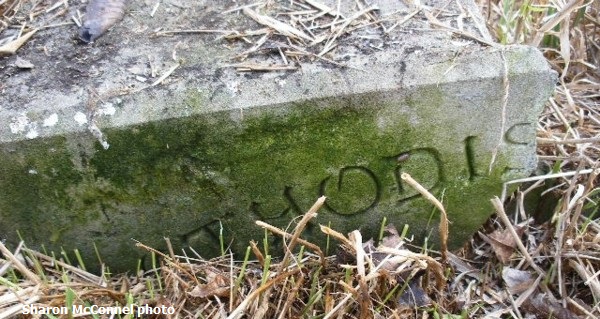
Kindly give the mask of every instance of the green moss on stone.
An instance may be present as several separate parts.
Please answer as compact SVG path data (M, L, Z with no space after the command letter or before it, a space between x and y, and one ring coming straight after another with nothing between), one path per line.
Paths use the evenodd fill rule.
M451 127L445 130L435 126L444 122L436 108L449 102L443 90L431 86L425 91L406 92L404 96L381 97L376 94L355 97L351 100L322 100L277 107L244 110L242 115L225 112L210 113L149 123L124 129L108 129L103 131L110 145L106 151L97 142L92 153L85 147L69 151L64 139L38 144L27 144L27 150L0 158L6 185L12 185L0 209L13 212L0 226L22 229L38 243L48 239L69 249L77 246L87 257L95 255L91 243L82 248L80 242L95 242L108 260L120 270L133 265L144 252L134 250L131 237L155 248L164 248L164 235L178 247L190 245L206 257L219 254L218 234L221 226L234 251L243 252L249 240L262 238L263 232L254 223L258 218L285 229L293 218L307 211L317 197L325 195L328 199L318 218L309 225L306 234L317 242L325 241L316 224L330 224L342 233L361 228L367 237L376 233L384 216L399 228L408 223L418 238L435 232L437 216L428 224L432 205L400 180L400 173L407 172L444 201L447 206L454 231L450 238L457 247L484 220L491 209L489 198L500 191L500 173L474 175L473 170L483 172L491 155L485 153L475 160L465 155L464 136L455 136ZM182 108L201 109L204 97L191 91ZM27 174L27 167L38 168L38 175ZM43 156L50 149L61 150L52 156ZM80 162L77 169L73 164L74 159ZM282 243L273 238L274 246ZM407 109L417 110L405 115Z

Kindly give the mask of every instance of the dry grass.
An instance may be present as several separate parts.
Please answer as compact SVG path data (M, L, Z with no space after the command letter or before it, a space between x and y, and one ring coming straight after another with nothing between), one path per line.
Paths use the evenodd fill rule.
M422 318L600 318L600 224L598 220L600 137L600 31L600 2L577 0L563 2L539 0L479 1L490 28L500 42L507 44L522 43L539 46L562 79L540 119L538 127L538 150L542 165L540 172L503 203L493 198L497 213L461 251L447 254L447 263L435 252L412 247L401 234L389 226L379 248L363 241L358 231L345 236L325 227L321 229L341 246L336 257L325 257L319 249L301 239L303 226L319 208L320 200L290 234L275 229L271 230L286 238L288 250L283 260L273 263L269 253L253 243L245 261L236 261L227 255L211 261L196 255L162 255L162 263L154 269L132 275L97 276L21 246L12 253L0 244L4 258L0 260L0 319L20 314L22 304L54 305L91 304L107 306L130 305L172 306L176 313L172 318ZM523 199L541 189L543 197L539 207L529 209ZM308 41L316 37L296 28L278 32L290 32L289 36ZM10 1L0 0L0 12L7 14ZM287 28L267 20L260 22L271 28ZM538 224L531 216L542 222L545 214L550 220ZM300 252L290 253L294 246L301 246Z

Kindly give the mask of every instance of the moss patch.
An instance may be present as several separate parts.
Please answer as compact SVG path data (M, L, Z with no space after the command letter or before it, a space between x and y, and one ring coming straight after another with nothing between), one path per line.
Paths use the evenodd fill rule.
M76 137L15 146L19 152L6 153L1 162L5 178L0 187L11 190L2 200L2 229L20 229L27 237L56 249L61 245L68 250L77 247L88 257L95 256L92 243L96 244L104 258L119 269L130 268L143 253L133 249L133 238L153 247L164 248L164 236L169 237L176 247L192 246L206 257L219 254L219 234L222 228L225 239L235 252L244 251L249 239L260 240L264 233L254 223L258 218L285 229L293 218L305 212L320 194L328 197L325 207L309 228L308 235L318 242L325 241L316 224L330 224L342 232L360 228L367 236L375 234L384 216L399 228L408 223L418 239L437 234L437 215L430 204L400 180L400 174L406 171L443 200L450 214L453 247L459 246L491 212L490 198L501 190L500 168L490 175L482 174L491 154L481 149L476 137L465 136L439 126L442 120L435 110L448 101L441 89L431 86L430 91L409 93L402 104L398 96L365 95L346 100L333 99L233 112L221 112L149 123L124 129L109 129L104 132L111 146L107 151L91 140L75 143ZM186 107L201 108L202 97L195 95L185 100ZM62 150L51 156L47 156L48 150ZM432 98L416 100L411 94ZM506 167L500 155L498 167ZM272 245L280 245L280 241L272 238ZM86 144L95 143L91 152Z

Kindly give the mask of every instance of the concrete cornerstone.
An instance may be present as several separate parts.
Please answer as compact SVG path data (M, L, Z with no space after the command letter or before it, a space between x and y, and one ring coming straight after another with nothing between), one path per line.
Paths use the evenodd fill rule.
M399 178L406 171L443 202L449 214L451 247L459 247L493 211L489 199L501 192L503 182L529 175L536 166L535 133L537 117L554 86L555 76L538 50L522 46L501 47L491 43L475 6L469 2L426 1L422 8L413 8L400 1L371 1L379 7L356 7L355 1L319 1L300 2L317 18L294 26L298 32L282 36L270 26L257 23L252 14L270 17L291 26L289 15L276 11L291 3L283 0L270 7L244 6L244 1L172 1L155 8L143 1L131 1L123 20L92 44L79 44L75 25L41 29L13 56L0 58L0 233L3 239L14 245L22 237L29 246L68 251L78 248L90 265L97 263L94 245L104 261L118 271L132 267L147 253L135 248L132 238L162 250L167 236L176 248L192 247L206 258L219 254L219 233L235 252L244 251L250 239L261 240L265 233L253 223L259 219L284 229L322 194L329 199L304 236L324 244L317 224L329 224L341 233L361 228L365 237L375 236L384 217L398 227L408 224L415 239L437 245L438 211ZM316 20L331 23L329 29L315 27ZM16 60L31 62L34 68L21 68ZM328 5L331 10L310 7L308 3ZM83 10L83 4L68 10ZM282 242L271 237L273 246Z

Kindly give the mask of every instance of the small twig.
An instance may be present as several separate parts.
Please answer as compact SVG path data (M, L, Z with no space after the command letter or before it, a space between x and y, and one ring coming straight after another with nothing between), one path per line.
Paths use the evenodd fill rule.
M350 293L347 293L343 299L339 301L338 302L336 306L328 313L322 318L324 319L328 319L333 318L336 313L343 307L345 307L346 303L350 300L350 298L354 295Z
M155 14L161 3L161 2L162 1L158 0L154 6L150 14L150 17L154 17Z
M439 229L441 250L440 250L443 264L446 265L447 261L448 249L447 243L448 239L449 225L449 221L445 209L439 200L434 196L426 189L415 180L407 173L402 173L400 178L416 190L426 199L435 205L441 213Z
M559 173L536 176L518 179L512 180L505 183L506 184L520 184L520 183L536 181L541 180L551 179L555 178L568 177L578 174L584 175L585 174L590 174L599 169L584 169L584 170Z
M3 312L0 312L0 317L1 319L10 318L16 316L20 315L19 314L23 315L23 309L24 305L30 305L35 303L39 301L40 300L40 296L33 296L28 299L24 300L20 303L10 307L6 308L2 308Z
M15 54L17 50L27 42L27 41L39 30L35 29L31 31L6 44L2 46L0 46L0 56L7 55L11 55Z
M317 216L317 212L322 206L326 200L326 196L320 196L317 200L313 205L297 224L293 234L286 248L286 252L283 258L278 267L280 272L288 266L289 260L295 246L299 242L298 240L302 232L305 228L309 221Z
M332 16L341 16L341 13L326 5L321 3L314 0L304 0L305 2L326 14L328 14Z
M541 42L545 33L551 30L562 21L569 18L569 16L574 10L578 9L581 4L585 0L572 0L564 6L563 5L560 11L553 15L551 19L546 22L540 27L535 29L535 35L533 40L530 45L537 47Z
M13 264L16 269L20 272L27 278L36 284L43 284L39 277L32 272L17 258L8 250L4 244L0 240L0 253L9 261Z
M152 86L155 86L159 84L163 81L175 71L180 65L178 62L177 64L172 67L168 70L162 75L154 82L150 85Z
M296 70L297 68L296 66L288 65L264 65L252 63L241 63L239 64L227 65L227 67L234 67L239 71L275 71L292 70Z
M238 59L242 59L255 52L260 49L260 48L268 39L270 35L270 33L266 33L268 34L265 34L256 42L254 46L247 50L239 54L234 58Z
M372 305L369 294L369 291L366 280L366 272L365 268L366 258L366 253L363 247L362 236L360 232L356 230L349 234L350 241L353 241L353 246L356 252L356 258L358 286L359 287L358 294L358 300L360 307L360 319L369 318L369 311Z
M183 29L181 30L173 30L159 31L154 34L157 36L161 36L177 34L191 34L212 33L226 34L228 35L235 34L238 32L234 30L207 29Z
M357 19L361 16L366 14L371 11L377 9L374 7L370 7L356 13L347 19L345 21L338 29L336 33L329 39L322 50L318 55L321 56L333 49L334 45L333 45L335 41L353 21Z
M283 237L287 239L291 239L292 235L276 227L264 222L260 221L254 222L260 227L264 228L273 233ZM299 237L297 240L299 244L303 245L316 252L320 257L323 263L325 260L325 256L321 250L318 246L303 239Z
M597 278L594 274L589 272L582 264L580 260L576 261L571 258L568 263L570 267L572 267L584 281L584 284L589 287L595 299L600 298L600 283Z
M226 319L235 319L240 317L244 313L251 302L255 299L263 292L268 289L275 284L283 280L287 279L287 277L291 276L297 273L302 269L299 268L295 268L292 270L287 272L281 273L277 276L255 290L246 297L238 306Z
M253 10L247 7L243 8L244 13L260 24L270 27L274 29L278 32L288 37L297 39L301 39L309 41L314 41L314 39L305 33L283 22L277 20L273 18L259 14Z
M29 253L33 255L37 258L45 260L51 263L54 263L71 272L79 276L83 279L100 286L105 287L107 284L103 278L90 273L66 263L49 256L43 254L33 250L25 248L25 250Z
M520 237L517 233L508 217L505 212L502 203L498 197L494 197L491 201L500 219L506 228L510 233L513 237L516 243L518 248L523 255L526 260L535 271L540 275L545 276L545 272L535 263L525 247L522 242Z
M330 236L338 240L343 243L343 245L349 248L354 249L354 248L351 242L342 234L336 231L331 228L326 226L320 225L320 229L325 235Z
M62 22L64 23L59 23L55 24L47 25L39 27L38 30L43 30L58 27L73 25L75 23L73 22Z
M291 307L293 303L297 300L298 296L298 290L299 292L305 280L304 276L298 276L298 280L297 281L294 285L292 289L288 294L288 296L280 312L278 319L284 319L288 313L288 311Z
M397 27L402 25L408 21L421 11L421 8L418 8L412 12L404 17L402 20L396 23L390 27L385 30L385 33L388 34Z
M470 33L465 31L462 31L446 25L433 16L429 11L423 10L424 14L432 25L440 27L446 29L446 30L458 35L487 45L491 47L498 47L499 44L488 41Z
M558 140L550 138L537 138L536 140L538 144L579 144L592 143L596 143L600 142L600 137L594 137L592 138L588 138L570 139Z
M140 242L134 239L132 240L135 242L136 247L146 250L150 252L154 253L159 256L162 257L164 262L177 268L181 271L185 273L191 278L192 278L197 285L200 285L198 278L191 273L186 269L185 269L181 266L179 261L176 259L172 259L170 256L163 253Z
M232 9L221 12L223 15L234 12L241 11L245 8L250 8L254 7L261 6L264 4L260 2L256 3L255 3L243 6L232 8Z

